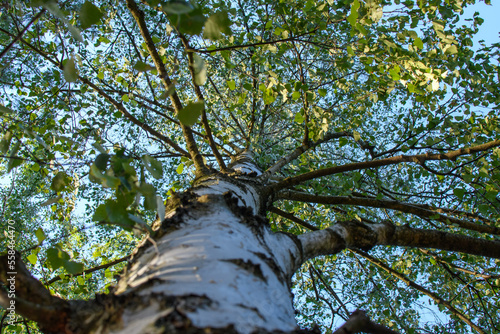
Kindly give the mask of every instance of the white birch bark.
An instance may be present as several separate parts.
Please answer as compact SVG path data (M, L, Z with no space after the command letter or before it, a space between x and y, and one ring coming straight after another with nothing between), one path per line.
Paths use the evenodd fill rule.
M126 310L122 316L121 327L112 329L112 333L134 334L155 332L155 326L174 309L161 301L168 297L187 298L175 307L197 328L234 328L239 333L250 333L258 329L289 331L297 329L290 289L290 278L301 262L300 250L292 238L285 234L273 234L266 225L255 226L256 218L248 212L255 214L259 211L260 199L256 188L247 183L243 186L227 180L212 177L205 180L193 191L200 197L180 215L182 220L180 228L159 238L137 258L117 287L117 294L124 296L131 293L144 299L141 307ZM251 211L244 212L228 203L221 194L231 190L239 205L249 207ZM178 211L166 214L171 217L179 215Z

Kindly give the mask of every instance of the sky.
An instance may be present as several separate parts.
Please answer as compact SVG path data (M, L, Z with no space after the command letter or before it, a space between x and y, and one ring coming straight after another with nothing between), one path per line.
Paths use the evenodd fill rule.
M472 18L475 11L480 12L480 17L484 19L484 21L480 28L479 32L474 39L474 47L478 47L478 40L484 39L487 45L500 42L500 25L499 21L500 15L500 1L496 0L491 1L492 5L487 5L483 2L476 3L475 5L467 7L464 11L464 18Z

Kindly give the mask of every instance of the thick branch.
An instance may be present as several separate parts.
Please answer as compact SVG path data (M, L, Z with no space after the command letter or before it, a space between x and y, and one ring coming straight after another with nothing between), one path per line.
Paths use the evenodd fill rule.
M454 160L460 156L467 155L488 150L492 148L500 146L500 140L495 140L484 144L440 154L433 154L429 153L416 155L403 155L382 159L353 163L321 169L299 175L294 177L288 178L277 184L272 186L274 191L297 185L306 181L330 175L351 171L378 167L402 163L405 162L422 164L426 161L437 160Z
M353 205L366 207L381 208L396 210L401 212L413 214L422 218L433 219L448 224L455 224L465 229L489 234L500 235L500 228L493 226L483 225L449 216L439 213L439 209L434 209L425 205L406 203L390 200L378 199L365 197L343 196L325 196L308 194L295 191L286 190L279 193L278 198L283 199L321 204L340 205Z
M386 334L398 334L398 332L392 330L382 325L376 323L370 320L365 311L361 310L356 310L351 314L349 318L344 325L337 329L333 334L350 334L359 333Z
M427 230L394 225L388 222L373 224L366 224L356 221L343 221L323 230L306 233L299 236L303 248L304 260L321 255L335 254L346 248L355 248L365 250L369 250L375 246L379 245L427 248L464 253L493 258L500 258L500 241L488 240L451 233L433 230Z
M39 323L43 329L56 333L62 332L66 325L70 308L68 303L64 300L51 295L49 291L36 279L31 275L21 259L18 253L12 252L8 254L0 257L0 282L4 283L8 288L8 292L0 291L0 305L5 308L14 305L16 313Z

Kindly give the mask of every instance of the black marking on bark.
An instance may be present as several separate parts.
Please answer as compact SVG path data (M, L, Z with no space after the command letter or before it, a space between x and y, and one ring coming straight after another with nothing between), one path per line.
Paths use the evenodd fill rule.
M276 263L274 259L261 252L251 252L260 258L275 274L281 282L287 282L288 285L290 280L289 280L285 274L281 269Z
M235 304L238 306L242 308L248 309L252 311L256 314L262 319L265 320L265 319L262 315L257 308L253 307L249 307L245 305L241 304Z
M136 291L121 295L105 294L97 295L91 303L80 301L70 301L73 310L80 315L84 314L89 317L79 317L80 321L76 327L70 328L72 333L86 334L95 332L98 328L103 333L123 326L122 317L125 311L130 312L146 307L154 300L160 307L160 312L169 312L155 321L154 328L144 333L167 334L239 334L232 324L221 328L201 328L193 325L187 314L209 307L215 302L206 296L193 294L178 296L164 295L160 293L153 293L143 297ZM293 331L268 330L260 328L255 330L251 334L321 334L318 327L311 329L297 329ZM264 318L256 309L242 305L237 305L243 308L254 310L257 316ZM93 319L89 323L86 319ZM87 312L81 309L86 308Z
M242 259L226 259L228 260L223 260L223 261L232 263L243 269L258 278L267 283L267 279L265 278L259 263L258 265L248 260L246 261Z
M265 217L258 215L254 215L252 209L248 207L238 205L238 199L234 195L234 193L228 191L223 194L223 198L230 209L238 218L240 218L241 222L250 227L257 236L261 236L263 228L268 225L268 221Z

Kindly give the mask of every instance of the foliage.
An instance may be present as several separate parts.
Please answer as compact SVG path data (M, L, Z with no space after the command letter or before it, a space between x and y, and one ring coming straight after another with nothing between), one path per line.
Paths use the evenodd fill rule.
M252 148L260 166L265 170L301 145L309 149L274 174L275 182L323 169L404 155L441 154L490 143L499 139L499 43L489 46L474 46L472 40L483 20L477 12L469 22L460 18L463 8L474 1L325 0L183 1L146 0L141 3L101 0L87 1L20 0L3 3L0 12L0 86L0 111L3 209L1 222L15 221L17 246L32 271L45 282L56 277L49 289L68 298L91 298L95 292L105 291L119 267L70 276L127 255L155 217L164 213L163 201L174 192L186 189L204 165L224 170L230 158L244 148ZM354 308L369 309L374 320L403 332L468 333L471 327L454 310L464 313L468 320L490 333L499 332L500 278L497 260L434 250L386 248L367 253L354 250L309 261L296 275L294 288L299 322L304 325L319 323L326 333L337 328ZM352 197L406 203L432 214L381 206L310 203L283 199L273 205L320 229L344 219L392 222L491 239L499 237L464 228L450 218L500 228L500 148L496 145L451 159L422 159L378 166L367 165L322 177L317 175L293 185L294 189L316 195ZM274 229L299 234L309 229L275 213L268 214ZM438 312L437 320L424 314Z

